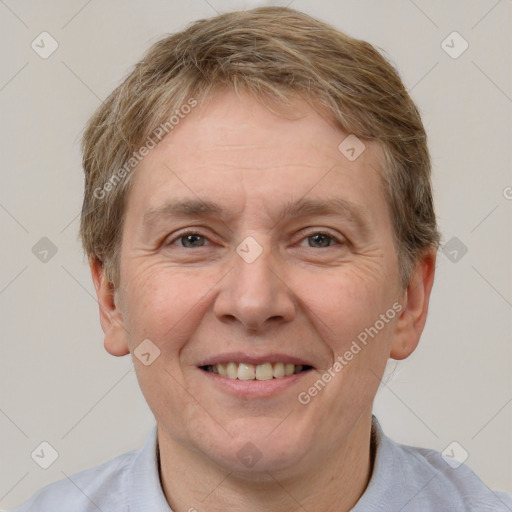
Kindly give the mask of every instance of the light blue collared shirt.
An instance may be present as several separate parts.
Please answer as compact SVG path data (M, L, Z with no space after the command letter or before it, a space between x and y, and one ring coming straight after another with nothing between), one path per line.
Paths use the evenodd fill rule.
M376 448L372 475L366 490L352 510L356 512L512 512L512 493L492 491L464 463L454 469L445 461L440 453L434 450L403 445L396 443L384 434L377 418L372 416L372 442ZM96 467L77 473L66 479L48 485L37 492L23 505L11 512L173 512L166 500L159 479L157 432L155 425L140 450L127 452ZM208 504L190 503L190 510L207 511Z

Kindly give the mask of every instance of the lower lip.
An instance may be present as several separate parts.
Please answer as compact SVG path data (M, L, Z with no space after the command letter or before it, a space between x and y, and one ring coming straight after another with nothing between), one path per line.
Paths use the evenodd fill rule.
M302 381L304 377L311 373L311 369L299 373L279 378L275 378L267 380L247 380L231 379L227 377L223 377L217 374L200 369L198 370L203 374L214 384L218 385L224 390L236 396L243 397L257 398L268 397L279 393L289 388Z

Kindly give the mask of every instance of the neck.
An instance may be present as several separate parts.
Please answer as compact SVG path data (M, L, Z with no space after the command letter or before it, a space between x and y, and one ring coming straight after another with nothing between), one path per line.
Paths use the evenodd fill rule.
M235 509L242 509L248 512L261 512L270 510L293 511L301 508L318 512L341 512L351 510L365 491L373 471L373 454L371 448L371 414L360 418L337 450L330 450L327 456L310 459L297 467L284 471L265 471L256 479L250 480L214 463L208 458L188 449L165 434L163 430L158 429L161 484L168 503L174 512L192 512L206 509L210 512L218 512Z

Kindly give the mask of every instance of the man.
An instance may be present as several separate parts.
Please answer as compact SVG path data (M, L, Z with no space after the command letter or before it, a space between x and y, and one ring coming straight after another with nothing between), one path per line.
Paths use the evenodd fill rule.
M320 21L288 8L262 8L205 19L155 44L89 121L83 140L85 187L80 231L97 293L107 352L117 356L131 354L141 388L157 422L144 447L45 488L18 510L135 511L377 511L512 510L512 494L490 491L467 466L451 467L437 451L399 445L385 436L371 408L388 359L405 359L415 350L425 325L439 239L433 206L426 135L417 110L392 66L368 43L352 39Z

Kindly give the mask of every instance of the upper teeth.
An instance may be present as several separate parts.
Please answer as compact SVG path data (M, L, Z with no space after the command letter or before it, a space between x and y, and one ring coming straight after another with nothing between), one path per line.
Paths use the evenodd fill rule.
M205 368L209 371L231 379L248 380L269 380L273 378L278 378L302 371L303 365L295 365L292 363L266 363L258 365L243 363L230 362L226 364L221 363L214 365L209 365Z

